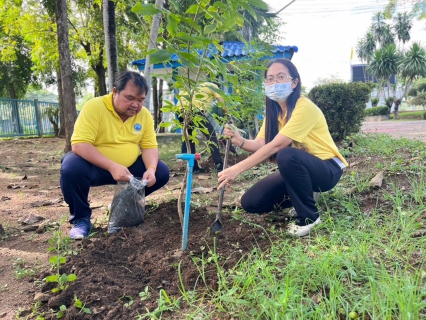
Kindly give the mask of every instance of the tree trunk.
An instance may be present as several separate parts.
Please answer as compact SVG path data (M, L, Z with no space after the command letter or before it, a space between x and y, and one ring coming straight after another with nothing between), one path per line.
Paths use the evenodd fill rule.
M12 100L11 102L12 106L12 118L15 134L20 134L24 133L23 130L20 119L19 110L18 106L17 101ZM10 98L12 99L16 99L18 98L16 92L15 87L13 83L10 83L9 90Z
M72 74L70 54L68 32L69 32L68 28L67 5L66 0L56 0L56 17L58 41L59 60L60 64L61 83L63 100L63 105L61 106L64 110L65 130L65 134L66 142L64 151L67 152L71 151L71 137L73 132L74 124L77 118L74 87L72 78Z
M106 79L106 69L103 64L103 54L101 51L99 59L96 65L92 65L92 69L93 69L97 77L97 95L95 96L102 96L107 94Z
M395 119L399 119L399 107L402 101L402 99L395 99L394 102L394 117Z
M158 83L157 78L154 78L152 82L152 88L153 104L153 108L154 124L154 128L156 129L158 125L158 109L159 105L158 100L158 92L157 85Z
M159 110L157 123L158 121L159 125L162 121L163 114L161 110L163 106L163 102L164 80L160 79L159 84L158 104L159 105L158 108ZM165 129L164 127L160 127L159 131L160 133L164 133Z
M118 74L118 58L116 36L115 11L115 2L113 1L103 0L103 16L104 28L106 51L107 55L108 73L108 86L109 92L112 92L117 74Z
M58 93L59 101L60 115L59 128L58 137L64 138L65 136L65 116L64 111L63 104L62 83L60 73L60 69L58 69L57 72L57 77Z
M161 19L161 13L157 13L153 18L152 24L149 41L148 42L148 46L147 51L149 51L154 48L156 47L156 45ZM146 58L144 73L144 76L147 82L148 86L148 88L151 88L151 67L149 54ZM149 109L150 103L150 95L148 91L145 101L144 106L148 109ZM158 9L163 7L164 0L156 0L155 5Z

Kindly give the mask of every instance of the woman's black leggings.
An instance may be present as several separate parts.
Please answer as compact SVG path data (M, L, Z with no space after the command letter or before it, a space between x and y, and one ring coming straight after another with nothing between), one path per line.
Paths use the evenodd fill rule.
M330 190L337 184L341 177L342 173L342 169L333 159L323 160L305 151L290 147L288 147L278 152L276 160L279 168L279 172L274 173L259 181L246 192L241 199L241 203L245 211L258 214L273 211L274 209L294 207L297 213L298 219L309 219L314 221L319 217L313 196L313 192L322 192Z

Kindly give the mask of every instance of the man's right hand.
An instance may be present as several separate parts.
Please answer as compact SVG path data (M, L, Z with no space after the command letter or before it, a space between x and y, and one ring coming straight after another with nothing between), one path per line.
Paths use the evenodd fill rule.
M109 171L114 179L115 180L119 182L129 182L132 175L128 169L128 168L122 165L115 163L109 170Z
M238 129L234 126L229 124L225 124L224 129L223 135L227 138L231 138L231 142L235 145L239 146L242 144L243 140L243 139L239 133Z

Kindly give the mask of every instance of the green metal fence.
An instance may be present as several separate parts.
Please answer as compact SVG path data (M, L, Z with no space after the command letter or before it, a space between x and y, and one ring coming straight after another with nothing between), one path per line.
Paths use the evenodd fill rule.
M41 136L55 133L54 127L53 125L46 115L47 109L59 111L59 103L51 102L46 102L35 100L24 100L0 98L0 137L29 136ZM59 117L54 117L55 122L59 124Z

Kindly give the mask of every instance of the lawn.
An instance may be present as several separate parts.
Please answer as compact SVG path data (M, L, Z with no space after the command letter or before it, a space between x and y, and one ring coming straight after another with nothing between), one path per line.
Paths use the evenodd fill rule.
M187 251L181 253L181 233L176 211L176 200L185 165L174 158L179 148L175 145L160 146L162 157L171 167L172 178L167 188L155 198L147 197L147 214L144 225L126 230L124 234L109 236L105 234L107 222L106 207L115 192L115 187L103 187L91 193L92 204L101 207L94 210L96 228L90 239L77 244L68 239L67 208L59 205L34 207L35 213L50 218L52 223L42 233L24 232L21 222L28 213L25 209L43 194L43 200L60 197L57 182L62 141L57 139L35 139L24 144L15 140L0 142L3 161L1 168L2 190L7 190L0 203L3 214L0 219L3 229L0 250L21 250L23 256L16 255L13 260L4 259L0 276L2 311L8 316L13 312L17 319L210 319L421 319L426 317L425 282L426 217L425 202L426 195L425 168L426 148L422 142L394 138L383 134L364 134L351 137L339 146L350 164L337 187L317 200L323 222L307 238L295 239L285 235L288 218L284 210L260 216L248 215L238 205L237 197L257 180L275 170L273 165L263 164L241 175L237 182L226 193L224 216L224 234L216 237L209 234L209 227L214 220L218 196L216 189L217 174L213 171L203 177L194 177L194 187L207 193L193 193L191 200L190 240ZM41 258L39 263L29 259L27 255L33 245ZM27 173L27 180L21 180L24 164L30 164L34 174ZM46 294L45 301L33 302L34 293ZM245 156L231 158L231 164Z

